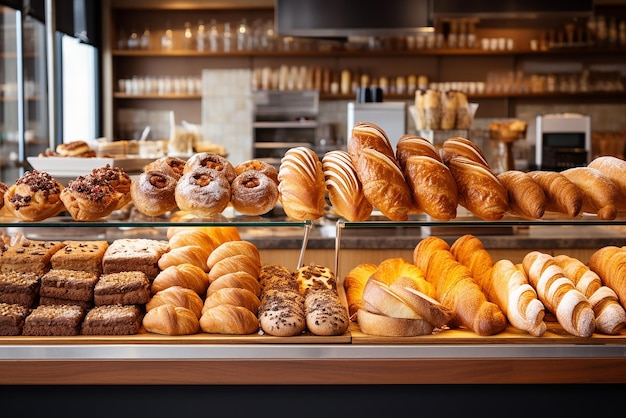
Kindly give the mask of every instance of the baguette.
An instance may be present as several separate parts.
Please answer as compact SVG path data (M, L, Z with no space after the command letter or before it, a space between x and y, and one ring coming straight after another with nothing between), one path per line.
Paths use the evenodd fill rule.
M581 211L597 215L598 219L607 220L615 219L617 215L617 203L619 194L619 190L616 184L607 176L597 169L590 167L574 167L560 172L581 189L583 195Z
M531 251L524 258L522 264L531 284L536 290L539 298L546 308L556 315L557 320L566 332L579 337L590 337L595 329L595 315L587 298L575 287L573 282L566 276L562 268L556 263L551 255L537 251Z
M566 215L572 218L578 215L582 208L583 198L583 194L580 188L573 183L561 173L548 171L532 171L528 173L544 191L546 198L546 202L545 211L555 212Z
M542 188L533 179L528 173L517 170L508 170L496 175L505 188L507 192L509 203L509 212L513 215L528 219L539 219L543 217L546 205L546 197Z
M594 311L596 319L596 327L598 332L611 335L619 334L626 324L626 313L623 308L619 303L617 295L611 288L603 285L600 277L587 266L578 259L564 255L556 255L553 260L563 269L568 278L570 278L578 290L582 292L588 299Z

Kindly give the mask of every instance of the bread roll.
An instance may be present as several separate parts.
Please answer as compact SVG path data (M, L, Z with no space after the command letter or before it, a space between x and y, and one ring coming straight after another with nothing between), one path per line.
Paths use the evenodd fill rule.
M298 289L303 296L312 291L321 290L337 290L335 276L333 272L330 268L312 263L311 264L305 265L296 270L293 277L298 286Z
M223 172L201 167L194 170L186 172L177 182L175 192L175 200L180 210L188 212L195 216L203 218L210 218L220 214L226 208L230 202L231 193L230 184L227 177Z
M427 335L432 333L433 327L430 323L423 319L396 318L369 312L364 309L359 309L356 314L360 329L363 333L371 335L390 337L412 337L422 335Z
M143 170L144 172L155 171L171 177L177 180L183 175L184 168L187 161L177 157L168 156L164 156L157 159L146 165Z
M610 179L617 187L619 191L618 198L616 203L618 211L622 211L626 210L626 176L623 175L626 173L626 161L620 158L613 156L600 156L593 159L588 165L589 168L597 169Z
M183 168L183 175L199 169L203 171L207 170L220 173L224 176L229 184L233 181L236 176L236 173L234 167L227 158L211 152L201 152L195 154L188 158L184 167Z
M626 313L623 308L619 303L617 294L609 287L603 285L600 276L579 260L575 258L564 255L556 255L553 259L563 270L568 278L570 278L578 290L585 295L589 301L594 312L596 320L596 328L598 332L611 335L619 334L626 324Z
M249 290L244 288L236 288L223 288L213 292L205 299L204 304L201 310L202 313L207 310L223 304L227 304L244 307L256 315L260 304L258 296Z
M304 308L304 298L291 298L287 292L277 291L270 292L265 291L262 297L258 313L259 325L263 332L270 335L282 337L287 337L299 335L306 330L306 318ZM299 295L299 293L294 294Z
M464 157L457 156L452 158L449 162L448 166L457 185L459 197L459 204L476 216L489 221L501 220L509 208L507 191L497 177L487 166Z
M256 279L258 279L260 271L261 265L258 261L251 258L243 254L231 256L223 259L214 264L212 268L210 268L208 275L209 282L212 283L225 274L237 272L244 272L249 274Z
M334 150L326 153L322 160L322 165L325 178L325 183L332 209L333 212L351 222L363 221L368 219L373 209L372 205L364 196L362 185L356 174L356 170L348 152L341 150Z
M528 173L544 191L546 198L546 205L545 210L566 215L572 218L578 215L582 209L583 199L583 194L580 188L559 172L545 171L532 171Z
M575 167L561 171L566 178L579 187L583 194L581 211L591 214L596 214L598 219L607 220L615 219L617 215L617 207L619 196L619 188L609 177L605 175L599 170L589 167Z
M323 216L324 212L326 189L322 164L315 152L309 148L303 147L295 147L287 151L281 161L279 169L279 199L287 216L296 220L314 220Z
M158 261L158 265L161 270L165 270L169 267L184 264L191 264L201 268L206 272L210 271L206 263L206 261L209 253L202 247L195 245L188 245L186 246L171 249L160 257Z
M204 311L199 321L200 328L205 332L210 333L237 335L244 335L256 333L259 328L257 316L248 309L244 307L227 304L223 304L211 308Z
M148 311L144 316L142 323L147 332L165 335L187 335L197 333L200 329L199 321L195 313L189 309L183 307L175 306L171 304L164 304Z
M514 215L528 219L538 219L542 218L546 207L546 197L542 187L537 184L527 172L516 170L507 170L497 175L498 180L502 183L507 192L509 204L509 212Z
M191 246L200 246L209 256L217 246L207 234L199 230L193 229L180 229L168 239L170 250L182 247Z
M196 314L197 318L200 318L203 308L203 302L199 295L193 290L179 286L173 286L160 291L153 295L146 305L146 310L148 311L162 305L169 304L176 306L187 308Z
M315 335L327 336L338 335L342 335L348 330L350 321L346 308L342 303L337 293L336 289L318 289L307 293L304 303L306 327L309 331Z
M563 270L553 259L551 255L537 251L531 251L523 258L523 267L531 283L536 290L539 298L546 308L556 315L557 320L564 330L573 335L583 337L590 337L595 329L595 315L587 298L575 287L573 283L565 274Z
M266 162L259 160L254 159L245 161L234 166L236 176L239 175L246 171L251 170L259 172L266 175L271 179L278 185L278 169L272 165Z
M151 291L153 295L160 291L173 286L181 286L192 290L202 297L206 294L209 283L207 273L201 268L193 264L187 263L172 265L161 271L154 279L151 286Z
M254 216L264 215L273 209L278 201L278 186L276 182L266 175L260 172L253 170L248 170L236 176L231 185L231 191L230 202L235 210L243 215Z

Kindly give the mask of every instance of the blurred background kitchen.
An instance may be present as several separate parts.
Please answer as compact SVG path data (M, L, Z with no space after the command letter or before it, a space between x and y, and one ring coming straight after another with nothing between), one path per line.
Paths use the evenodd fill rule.
M500 5L485 1L425 0L388 0L380 2L309 0L166 1L130 0L0 0L0 53L3 60L0 75L0 151L1 181L11 182L31 166L32 158L53 150L58 143L87 140L101 157L154 158L167 154L183 156L202 151L221 153L236 163L255 157L277 164L287 148L305 144L321 153L346 146L351 126L360 119L379 123L395 143L404 132L422 135L437 143L450 136L467 136L483 149L496 169L557 169L584 164L596 155L607 154L623 157L626 138L624 77L626 73L626 0L516 1ZM421 119L426 91L435 93L427 108L434 119ZM469 112L469 124L458 124L460 112Z

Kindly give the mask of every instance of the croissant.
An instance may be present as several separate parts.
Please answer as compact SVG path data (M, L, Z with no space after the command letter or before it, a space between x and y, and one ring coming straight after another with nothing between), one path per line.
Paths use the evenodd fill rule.
M562 174L558 172L546 171L532 171L528 173L544 191L546 198L546 203L545 210L559 213L574 217L578 215L582 209L583 197L581 189L569 180Z
M588 264L591 270L597 273L601 279L602 283L615 291L622 306L626 306L626 252L623 247L611 246L606 246L592 253Z
M370 276L376 271L377 265L369 263L360 263L349 271L344 278L343 284L346 295L349 313L351 318L355 319L357 311L363 308L364 304L362 297L365 285Z
M604 334L619 334L626 324L626 313L623 308L619 303L617 295L610 287L602 285L601 277L578 259L564 255L556 255L553 259L563 270L568 278L570 278L578 290L582 292L588 299L594 312L596 319L596 327L598 331Z
M259 328L257 316L248 309L246 307L224 304L205 310L202 315L199 322L201 328L204 332L211 333L235 335L244 335L256 333Z
M195 265L201 268L207 273L209 270L206 261L209 254L204 248L196 245L188 245L186 246L171 249L160 257L158 261L158 265L161 270L167 269L168 267L186 263Z
M207 275L203 269L193 264L187 263L172 265L161 271L154 279L151 286L151 291L153 295L160 291L172 286L181 286L192 290L202 297L206 292L209 285L209 281Z
M351 131L351 136L348 141L348 151L353 159L359 155L363 149L369 148L374 149L392 159L394 159L394 152L390 141L385 131L379 126L370 122L357 122L353 127Z
M153 295L146 305L146 310L148 311L162 305L169 304L176 306L187 308L196 314L199 319L202 313L203 302L199 295L192 290L181 286L173 286L160 291Z
M448 164L450 170L457 185L459 197L459 204L476 216L491 221L503 219L502 218L509 208L507 191L497 177L487 166L464 157L453 157Z
M261 263L256 260L252 259L247 256L242 254L235 255L225 258L215 263L208 273L209 282L212 283L220 277L226 274L240 271L245 272L258 279L261 267Z
M617 209L620 211L626 210L626 176L623 175L626 173L626 161L620 158L613 156L600 156L595 158L589 163L587 167L597 169L614 182L618 189Z
M428 260L424 270L426 279L436 288L436 299L447 308L454 312L455 318L450 322L451 327L457 323L473 331L479 335L493 335L499 333L505 329L507 321L500 307L489 301L479 286L474 280L469 269L455 259L450 250L440 249L449 246L440 238L431 236L421 240L414 250L414 263L419 267L424 260Z
M597 214L598 219L607 220L615 219L617 215L617 206L619 195L619 188L610 178L597 169L589 167L574 167L561 172L565 177L581 189L583 196L581 210L586 213Z
M181 229L170 237L168 241L170 249L174 249L191 245L201 247L208 255L217 247L210 237L202 231L194 229Z
M261 294L261 288L258 279L248 273L241 271L228 273L221 276L215 280L210 284L206 293L207 298L219 290L225 288L243 288L249 290L257 296Z
M398 141L396 148L396 159L400 165L401 168L404 172L407 159L412 156L418 156L429 157L438 161L443 162L437 148L429 141L425 138L416 135L404 134Z
M324 212L326 189L322 164L315 152L309 148L303 147L296 147L288 150L281 160L278 177L279 181L279 199L287 216L296 220L314 220L323 216Z
M461 137L452 137L445 140L442 146L442 159L445 164L449 164L451 159L455 157L463 157L487 167L489 167L486 157L479 147L469 139Z
M363 186L363 192L366 198L372 205L380 210L383 215L393 221L403 221L408 219L408 214L413 206L410 189L394 157L390 157L372 148L365 148L353 159L358 178Z
M507 170L497 175L498 180L502 183L507 192L509 203L509 212L514 215L528 219L539 219L543 217L546 205L546 196L541 186L538 185L528 173L517 170Z
M177 226L173 227L169 227L166 232L168 240L172 238L176 233L181 232L198 231L207 235L210 239L215 247L219 246L223 242L234 240L241 240L237 227L223 226L216 227L210 226L196 226L192 227L182 226Z
M326 153L322 159L322 165L325 178L325 183L329 199L335 213L340 216L351 222L363 221L368 219L373 209L372 205L364 196L362 185L356 174L356 170L348 152L341 150L334 150Z
M537 251L531 251L524 258L522 264L532 286L536 289L539 299L549 311L556 315L557 320L564 330L573 335L583 337L590 337L596 328L595 315L587 298L575 287L573 282L566 276L563 270L553 259L551 255Z
M166 335L188 335L197 333L200 329L199 321L195 313L189 309L169 304L164 304L148 311L145 315L142 322L144 327L148 332Z
M230 241L222 243L211 252L206 261L206 265L211 269L220 261L231 256L242 255L247 257L261 265L260 255L257 247L252 242L241 240L234 241Z
M456 182L449 168L444 164L438 160L428 156L411 156L405 161L404 172L406 180L412 192L412 196L415 203L418 208L435 219L442 221L447 221L456 217L457 209L459 198Z
M258 296L247 289L243 288L223 288L214 292L205 299L201 312L203 313L207 310L223 304L228 304L237 306L241 306L249 310L255 314L257 313L260 303Z

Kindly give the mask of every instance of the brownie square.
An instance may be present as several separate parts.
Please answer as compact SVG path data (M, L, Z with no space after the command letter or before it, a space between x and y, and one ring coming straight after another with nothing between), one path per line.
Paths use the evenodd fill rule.
M58 299L92 302L93 297L94 288L99 278L98 274L88 271L78 271L63 269L51 269L41 277L40 296Z
M33 307L35 304L39 295L40 283L40 276L34 273L13 272L0 273L0 302L11 304L18 304L28 308Z
M123 272L106 274L101 275L94 289L94 302L96 306L121 304L122 305L129 305L144 304L148 302L150 298L150 282L146 274L140 271L127 271Z
M51 265L52 269L63 269L94 272L98 274L102 272L102 260L108 246L108 241L64 241L65 247L54 254L51 258Z
M0 336L16 336L21 334L26 317L31 310L19 304L14 304L0 303Z
M139 239L118 239L112 242L107 249L103 257L103 273L107 274L114 273L132 271L143 271L151 281L159 274L158 260L161 256L170 249L167 241L137 238Z
M95 307L88 312L83 321L81 328L81 333L85 335L132 335L137 333L141 327L142 315L142 311L138 305L103 305Z
M74 305L39 305L26 317L22 335L33 336L67 336L78 335L80 332L80 325L84 315L84 311L80 306Z
M59 241L40 241L24 239L13 245L8 247L0 256L0 272L31 272L41 276L47 272L50 268L50 260L53 254L66 245Z

